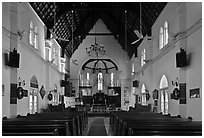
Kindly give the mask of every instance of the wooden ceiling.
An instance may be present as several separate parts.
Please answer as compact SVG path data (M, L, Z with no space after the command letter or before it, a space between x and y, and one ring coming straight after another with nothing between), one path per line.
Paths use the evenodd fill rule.
M67 51L70 57L86 37L88 35L107 35L105 34L89 34L89 32L95 24L98 19L102 19L102 21L106 24L107 28L111 31L110 35L114 35L115 39L117 39L120 44L130 57L135 53L137 53L137 48L141 42L141 41L133 45L130 44L139 38L134 34L134 30L140 30L140 22L142 19L142 32L143 36L147 35L151 36L151 28L157 18L167 3L165 2L141 2L141 6L139 2L30 2L30 4L47 27L49 29L55 30L55 36L62 39L57 39L57 40L61 47ZM127 33L126 36L128 37L125 37L125 32ZM65 39L69 41L61 40ZM72 42L73 44L73 50L72 47Z

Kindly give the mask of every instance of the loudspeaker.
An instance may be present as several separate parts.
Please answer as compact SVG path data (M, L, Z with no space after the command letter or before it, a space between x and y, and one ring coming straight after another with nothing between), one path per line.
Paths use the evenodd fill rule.
M134 80L136 81L133 81L133 87L137 87L138 89L139 85L139 81L138 80Z
M176 67L179 68L177 67L182 67L186 66L187 62L186 60L187 60L186 56L187 58L186 52L182 49L181 48L181 52L176 53Z
M9 66L12 67L19 68L19 66L20 54L16 52L18 51L14 49L12 53L10 50L9 55Z
M62 80L61 79L60 84L61 87L65 87L65 86L69 85L69 82L64 80Z

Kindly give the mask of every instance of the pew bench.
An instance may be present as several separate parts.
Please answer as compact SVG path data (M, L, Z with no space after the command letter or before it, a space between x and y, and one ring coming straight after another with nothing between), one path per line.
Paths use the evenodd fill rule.
M116 112L111 114L110 119L110 125L113 132L113 135L118 136L128 135L133 136L131 135L150 136L158 135L165 136L198 136L202 135L202 122L200 121L193 121L186 118L172 118L169 116L163 116L159 114L145 113L131 112L132 114L128 112Z
M39 124L41 123L37 124L20 124L12 122L14 124L5 124L5 122L2 126L2 135L5 136L53 136L62 136L69 135L67 130L67 126L66 126L62 124Z
M20 119L16 120L12 119L10 120L4 120L2 123L2 134L9 135L7 134L15 135L11 133L19 133L20 135L24 135L21 133L26 133L24 134L25 136L27 132L28 135L34 135L35 132L37 136L38 135L74 135L72 131L70 131L69 124L73 122L74 121L56 120L26 120Z

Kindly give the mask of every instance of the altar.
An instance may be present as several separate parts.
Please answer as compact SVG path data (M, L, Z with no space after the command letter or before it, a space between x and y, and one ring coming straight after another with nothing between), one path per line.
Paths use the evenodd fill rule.
M93 100L92 111L95 112L106 112L107 102L106 104L107 99L107 95L106 95L103 93L100 92L93 95Z

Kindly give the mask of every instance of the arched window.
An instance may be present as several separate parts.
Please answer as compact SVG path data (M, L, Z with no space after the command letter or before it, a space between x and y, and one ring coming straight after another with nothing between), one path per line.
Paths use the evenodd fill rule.
M146 54L145 49L143 49L141 55L141 65L142 67L145 63L145 61L144 61L146 58Z
M37 38L38 34L37 36L38 32L37 34L38 30L37 32L37 27L35 27L34 32L34 45L35 49L38 49L38 43Z
M91 74L87 73L87 85L90 85L90 75Z
M53 99L52 103L53 101L52 105L58 105L59 98L59 94L57 93L58 89L57 91L57 85L55 83L55 87L52 93L53 97L52 101Z
M141 89L142 99L142 105L147 105L146 96L145 85L143 84Z
M33 75L30 82L30 89L31 87L29 94L29 106L30 114L33 114L37 112L38 110L38 83L37 79L35 75Z
M30 21L29 30L30 28L29 33L29 41L30 45L33 45L33 36L34 34L33 29L34 31L33 27L33 23L34 22Z
M160 89L162 89L168 87L168 83L167 79L165 75L163 75L160 81Z
M56 48L54 46L53 50L53 54L52 59L55 61L53 62L56 66L57 64L57 62L58 60L57 61L58 57L57 53L58 53Z
M163 48L164 40L163 41L164 36L163 31L163 27L160 28L159 42L159 49L162 49Z
M111 73L111 87L113 87L114 83L113 85L114 81L114 73Z
M135 71L134 64L135 63L132 63L132 74L133 76Z
M103 86L103 76L101 72L99 73L98 74L98 90L102 90Z
M159 39L159 49L161 49L166 45L168 44L168 25L167 21L165 21L163 27L160 28Z
M167 90L168 86L168 82L166 77L167 76L163 75L160 81L160 96L161 94L160 98L161 106L160 104L161 108L161 112L164 114L168 114L168 107L169 109L168 104L168 94Z
M165 21L164 26L164 46L168 44L168 25L167 21Z

